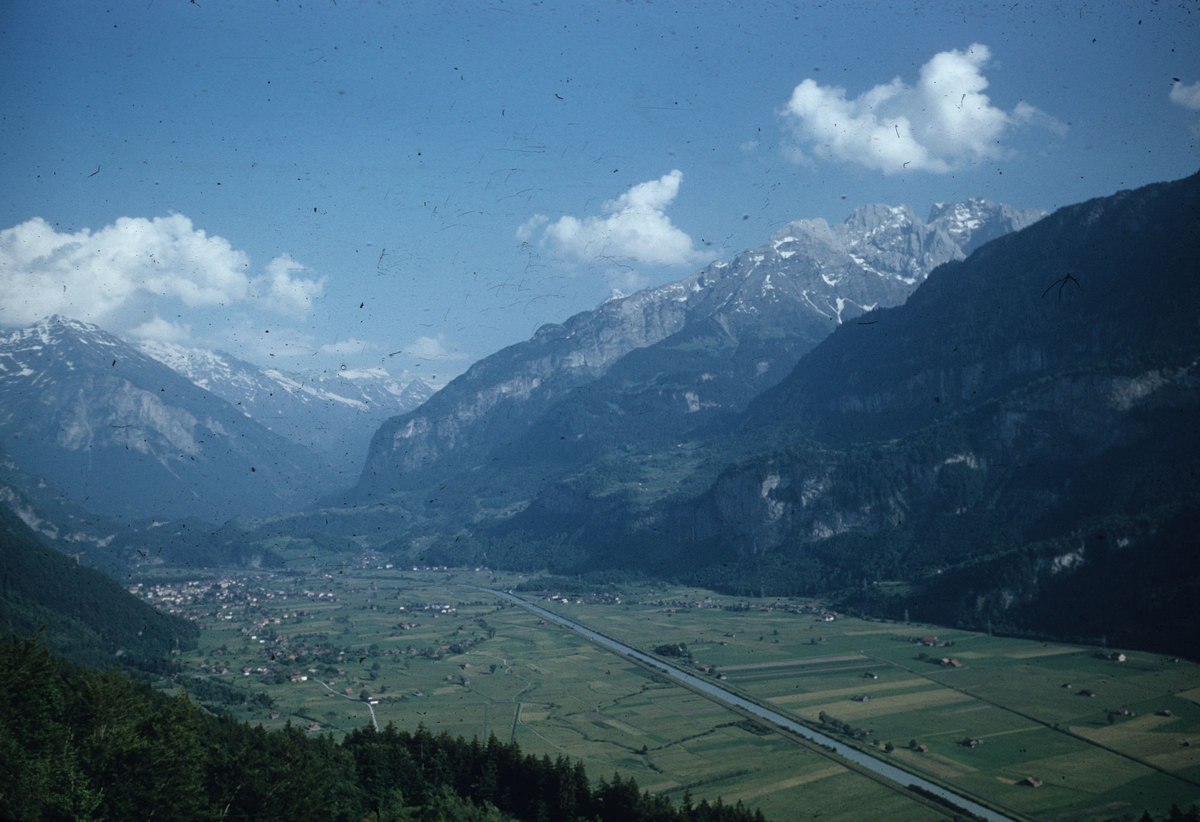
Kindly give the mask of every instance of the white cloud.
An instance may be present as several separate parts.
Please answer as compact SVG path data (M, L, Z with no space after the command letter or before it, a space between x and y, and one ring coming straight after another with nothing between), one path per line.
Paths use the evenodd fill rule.
M1014 109L1012 115L1014 122L1047 129L1059 137L1065 137L1069 130L1069 126L1063 122L1029 104L1021 100Z
M518 229L516 236L526 242L541 233L541 244L565 258L587 263L610 261L619 259L634 263L672 266L694 263L704 259L704 255L696 250L689 235L674 225L664 211L677 196L683 175L678 169L658 179L637 184L614 200L606 201L602 207L603 216L574 217L566 215L551 223L545 215L535 215Z
M129 331L130 335L137 338L180 344L189 340L191 336L191 326L185 323L171 323L156 315L153 318Z
M446 348L444 335L439 334L435 337L423 336L403 348L403 353L415 359L426 360L460 360L468 358L468 354L450 351Z
M0 323L13 326L26 325L55 312L96 323L115 332L179 342L190 333L187 322L169 323L161 315L240 305L261 307L293 318L304 314L323 290L323 281L296 276L305 269L285 254L270 262L263 277L251 278L249 257L220 236L209 236L181 214L149 219L124 217L97 231L60 232L39 216L0 232ZM260 299L249 302L255 292Z
M286 253L273 259L267 266L267 276L255 280L254 285L259 297L267 308L277 313L296 318L304 317L313 306L313 301L322 295L324 286L324 277L318 280L304 279L293 275L297 272L307 271L305 267L294 260Z
M916 86L910 86L897 77L848 100L845 89L821 85L809 78L799 84L781 112L803 150L817 157L861 164L888 173L917 169L944 174L966 163L1004 156L1010 153L1001 140L1017 125L1035 125L1062 135L1067 126L1027 103L1020 102L1011 114L994 106L984 91L989 85L982 71L990 59L990 51L985 45L973 44L967 50L936 53L920 70Z
M341 356L356 354L361 354L378 348L377 344L355 338L349 338L344 340L340 340L330 344L321 345L321 351L325 353Z
M541 228L545 226L549 221L548 217L542 214L536 214L528 220L517 229L517 236L519 240L526 241L533 239Z
M1169 97L1172 102L1189 109L1194 110L1200 110L1200 81L1189 85L1185 85L1181 82L1176 81L1172 86Z

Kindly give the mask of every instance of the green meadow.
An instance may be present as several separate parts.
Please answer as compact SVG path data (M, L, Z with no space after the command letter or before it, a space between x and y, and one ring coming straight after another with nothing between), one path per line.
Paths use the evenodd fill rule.
M193 582L192 593L158 603L187 614L203 625L201 646L180 659L192 695L214 708L268 728L289 722L336 736L371 720L467 736L516 740L526 752L579 759L594 780L618 772L655 793L742 802L780 820L815 814L825 819L933 819L949 815L677 685L538 616L464 585L511 589L522 577L476 571L303 566L299 561L285 572L229 574ZM841 737L901 766L985 799L1019 817L1046 819L1111 819L1200 803L1200 665L1126 649L1120 662L1111 650L1003 638L926 626L827 617L815 603L774 600L741 601L702 590L659 585L588 596L562 591L524 594L530 600L645 651L671 644L686 646L687 656L671 661L724 680L724 684ZM157 578L169 593L184 581Z

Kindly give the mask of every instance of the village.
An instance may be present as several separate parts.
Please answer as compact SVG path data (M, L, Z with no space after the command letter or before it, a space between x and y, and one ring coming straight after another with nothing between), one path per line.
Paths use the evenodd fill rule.
M455 616L458 607L445 601L402 601L404 588L383 593L375 583L346 585L336 584L332 574L320 574L320 580L331 583L327 588L300 574L226 573L211 579L162 580L132 584L128 590L161 610L193 620L203 631L219 635L225 640L207 650L195 664L198 677L246 677L267 685L317 681L340 694L379 704L364 688L378 677L382 659L412 657L435 659L469 650L487 634L463 636L461 630L452 630L447 641L429 642L425 636L407 645L399 638L422 627L424 621ZM384 649L377 641L363 646L357 628L362 615L396 615L388 624L388 634L397 640ZM348 665L353 672L353 684L346 685ZM386 693L387 685L379 685L378 694ZM378 570L391 571L391 565Z

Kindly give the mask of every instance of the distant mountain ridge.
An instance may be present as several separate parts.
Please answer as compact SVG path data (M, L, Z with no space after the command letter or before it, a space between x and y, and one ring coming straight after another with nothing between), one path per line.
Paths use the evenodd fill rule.
M259 368L228 354L146 340L133 346L91 324L55 315L25 329L0 334L0 389L6 402L0 412L0 443L9 461L44 479L76 502L97 513L118 518L169 518L195 516L215 522L239 515L266 515L297 507L354 482L375 427L395 413L421 405L435 390L418 379L402 385L380 369L304 375ZM24 516L31 524L60 506L50 500L39 514L30 500L39 497L36 488L25 488ZM78 520L79 514L63 510L58 514Z
M167 366L93 325L57 316L0 337L0 439L12 460L43 477L90 510L116 517L200 517L214 522L245 514L263 515L299 506L321 492L322 463L313 453L264 428L220 398L200 388Z
M415 409L433 395L435 389L417 378L404 383L380 369L306 373L287 372L277 369L263 369L229 354L156 341L140 341L136 347L203 388L233 404L249 416L276 433L316 451L332 462L347 486L353 482L362 464L368 443L377 427L391 416Z
M1042 213L973 200L935 208L927 225L909 207L865 206L832 228L823 220L800 220L777 232L767 244L727 262L717 262L680 281L609 300L558 325L542 326L532 338L482 359L418 409L383 423L373 440L354 498L384 498L500 462L536 472L535 466L568 466L603 456L615 446L652 447L742 410L751 399L787 374L799 358L838 325L879 306L899 304L939 263L962 258L980 243L1034 222Z

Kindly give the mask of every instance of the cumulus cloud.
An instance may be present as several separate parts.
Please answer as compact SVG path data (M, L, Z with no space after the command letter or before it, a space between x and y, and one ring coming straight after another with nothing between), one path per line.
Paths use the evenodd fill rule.
M552 223L545 215L536 215L518 229L517 238L527 241L540 236L540 243L565 258L588 263L618 260L634 263L671 266L695 263L704 257L694 247L691 237L672 223L665 211L677 196L683 176L681 171L674 170L658 179L637 184L618 197L602 204L602 216L593 215L581 218L565 215Z
M1187 86L1178 80L1172 86L1169 97L1170 101L1176 104L1192 110L1200 110L1200 81Z
M1002 139L1018 124L1047 128L1061 136L1067 126L1027 103L1019 103L1011 113L994 106L984 91L989 86L983 71L991 57L988 47L975 43L965 50L938 53L921 67L914 87L897 77L850 99L845 89L821 85L811 78L797 85L781 113L799 144L796 149L819 158L856 163L888 173L919 169L936 173L948 173L963 164L1007 155Z
M130 335L139 338L180 344L188 341L191 336L191 325L184 323L172 323L156 315L153 318L129 330Z
M459 360L466 359L468 355L460 352L452 352L446 348L444 335L439 334L435 337L423 336L403 348L403 353L415 359L426 360Z
M333 343L321 345L321 351L325 353L341 356L364 353L368 351L376 349L378 346L374 343L355 338L350 338L343 340L339 340Z
M324 286L324 278L316 280L299 277L295 274L308 270L304 266L298 263L286 253L273 259L266 267L266 276L255 280L254 285L259 297L267 308L277 313L296 318L303 317L313 306L313 301L321 296Z
M181 214L149 219L124 217L101 229L60 232L39 216L0 232L0 324L26 325L55 312L96 323L119 333L177 341L187 338L188 324L167 322L160 316L168 311L249 305L251 296L259 296L255 305L289 317L303 316L323 288L323 281L298 275L305 269L285 254L269 263L263 276L251 277L249 257L221 237L207 234Z

